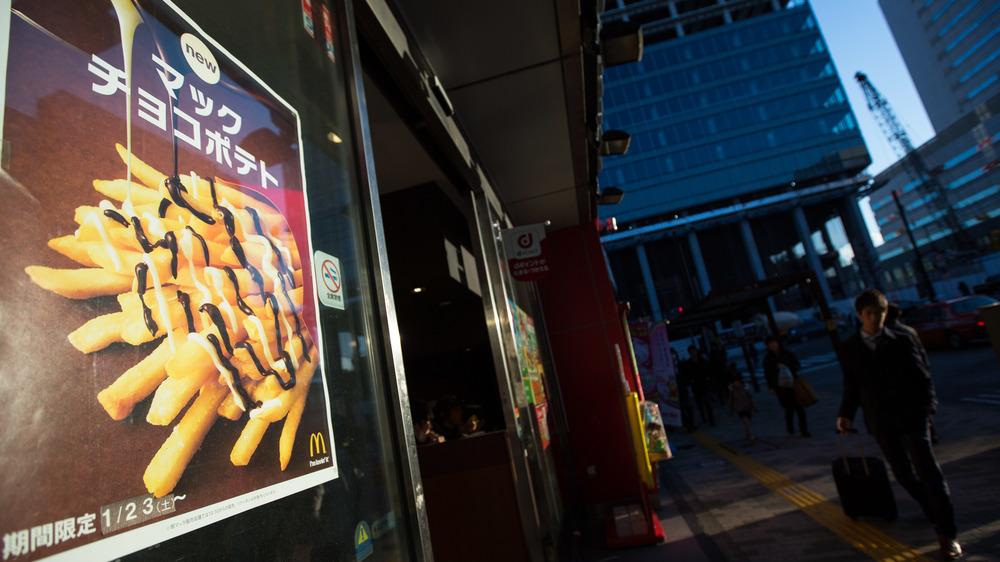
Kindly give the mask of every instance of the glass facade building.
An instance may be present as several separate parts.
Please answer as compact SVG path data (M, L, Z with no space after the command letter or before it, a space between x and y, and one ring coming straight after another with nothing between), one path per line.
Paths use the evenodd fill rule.
M860 132L809 5L800 4L656 43L662 34L649 33L642 61L605 70L605 129L624 129L633 136L630 151L624 156L605 159L600 178L601 185L617 185L628 194L614 212L619 223L641 222L709 204L726 203L797 182L854 174L868 158ZM619 13L626 16L644 4L640 3L606 14L612 18Z
M1000 136L1000 94L986 101L917 149L923 160L943 189L944 205L936 201L941 195L929 189L907 172L904 162L898 162L878 175L875 184L879 187L871 194L871 205L884 241L878 248L888 289L898 289L912 285L914 271L912 245L902 218L901 206L932 281L979 272L979 266L958 254L955 234L942 221L945 205L953 210L965 237L973 250L996 250L1000 237L1000 172L1000 153L997 149ZM893 199L892 192L898 193L899 205Z
M935 130L940 131L985 101L1000 93L1000 3L988 0L879 0L880 5Z
M635 314L660 320L699 301L711 291L808 270L817 274L828 302L843 300L865 284L853 256L875 259L854 200L861 171L871 162L853 113L809 3L803 1L783 2L765 0L756 2L716 1L620 2L601 17L606 25L624 21L641 24L646 42L641 61L604 70L604 130L626 130L633 139L626 155L605 157L599 179L602 186L617 186L625 192L622 202L601 212L616 219L620 231L602 237L621 298L631 302ZM793 290L776 298L777 306L789 310L809 308L810 297Z

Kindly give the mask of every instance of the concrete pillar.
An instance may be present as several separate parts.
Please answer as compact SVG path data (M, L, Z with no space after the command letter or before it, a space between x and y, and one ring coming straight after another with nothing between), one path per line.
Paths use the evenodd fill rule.
M746 252L748 256L756 279L763 280L766 278L766 274L750 223L746 217L742 217L740 221L741 232ZM773 297L768 297L767 302L769 309L772 315L776 310Z
M827 303L832 302L832 295L821 264L819 256L814 247L811 236L811 232L808 226L804 211L801 205L796 205L793 211L794 220L797 231L805 249L808 264L817 277L820 288Z
M748 256L756 279L761 280L766 279L766 274L755 240L750 223L745 216L740 221L740 225L744 246Z
M648 296L652 314L655 322L663 321L663 317L648 261L644 244L639 243L636 247L636 251Z
M695 267L701 291L700 297L703 298L711 291L711 285L696 233L693 229L688 232L688 241Z
M842 211L841 216L848 239L852 247L864 281L867 286L882 290L884 279L880 260L861 212L856 198L852 193L844 198L839 206Z
M724 8L722 12L725 24L730 24L733 22L731 14L728 8ZM721 6L726 6L727 3L726 0L717 0L717 4Z

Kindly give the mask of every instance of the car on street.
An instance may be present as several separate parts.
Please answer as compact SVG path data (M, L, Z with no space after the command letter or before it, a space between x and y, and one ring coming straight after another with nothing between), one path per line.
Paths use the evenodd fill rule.
M928 347L946 345L956 349L960 348L970 341L987 338L985 323L979 311L979 307L1000 304L997 300L984 295L969 295L925 304L909 311L903 318L903 322L916 330L922 343Z
M1000 293L1000 274L988 275L982 284L973 287L973 292L977 294L986 295L995 295Z
M828 333L825 322L821 320L811 318L800 322L799 324L789 330L787 337L788 341L799 342L803 342L816 338L827 337ZM842 334L846 331L846 326L844 322L840 320L836 320L836 326L839 333Z

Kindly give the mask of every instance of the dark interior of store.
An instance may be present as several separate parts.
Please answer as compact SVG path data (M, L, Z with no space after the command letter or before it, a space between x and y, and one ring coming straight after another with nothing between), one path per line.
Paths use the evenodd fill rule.
M470 201L463 198L389 100L369 76L365 83L379 196L408 390L412 401L433 402L443 395L452 394L465 402L467 415L474 413L484 422L485 431L503 429L504 425L483 302L478 286L469 287L482 272L481 258L475 259L477 272L469 281L462 253L476 253L471 232L474 225ZM454 256L449 265L449 244Z

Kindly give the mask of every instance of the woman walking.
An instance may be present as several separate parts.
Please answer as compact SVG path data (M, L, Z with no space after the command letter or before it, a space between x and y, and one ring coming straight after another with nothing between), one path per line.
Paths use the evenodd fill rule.
M793 388L795 379L801 367L799 361L793 353L783 348L777 337L769 336L766 341L768 351L763 362L764 372L770 392L776 395L785 412L786 428L789 435L795 435L794 417L798 417L800 431L803 437L812 437L808 430L805 408L795 398Z

